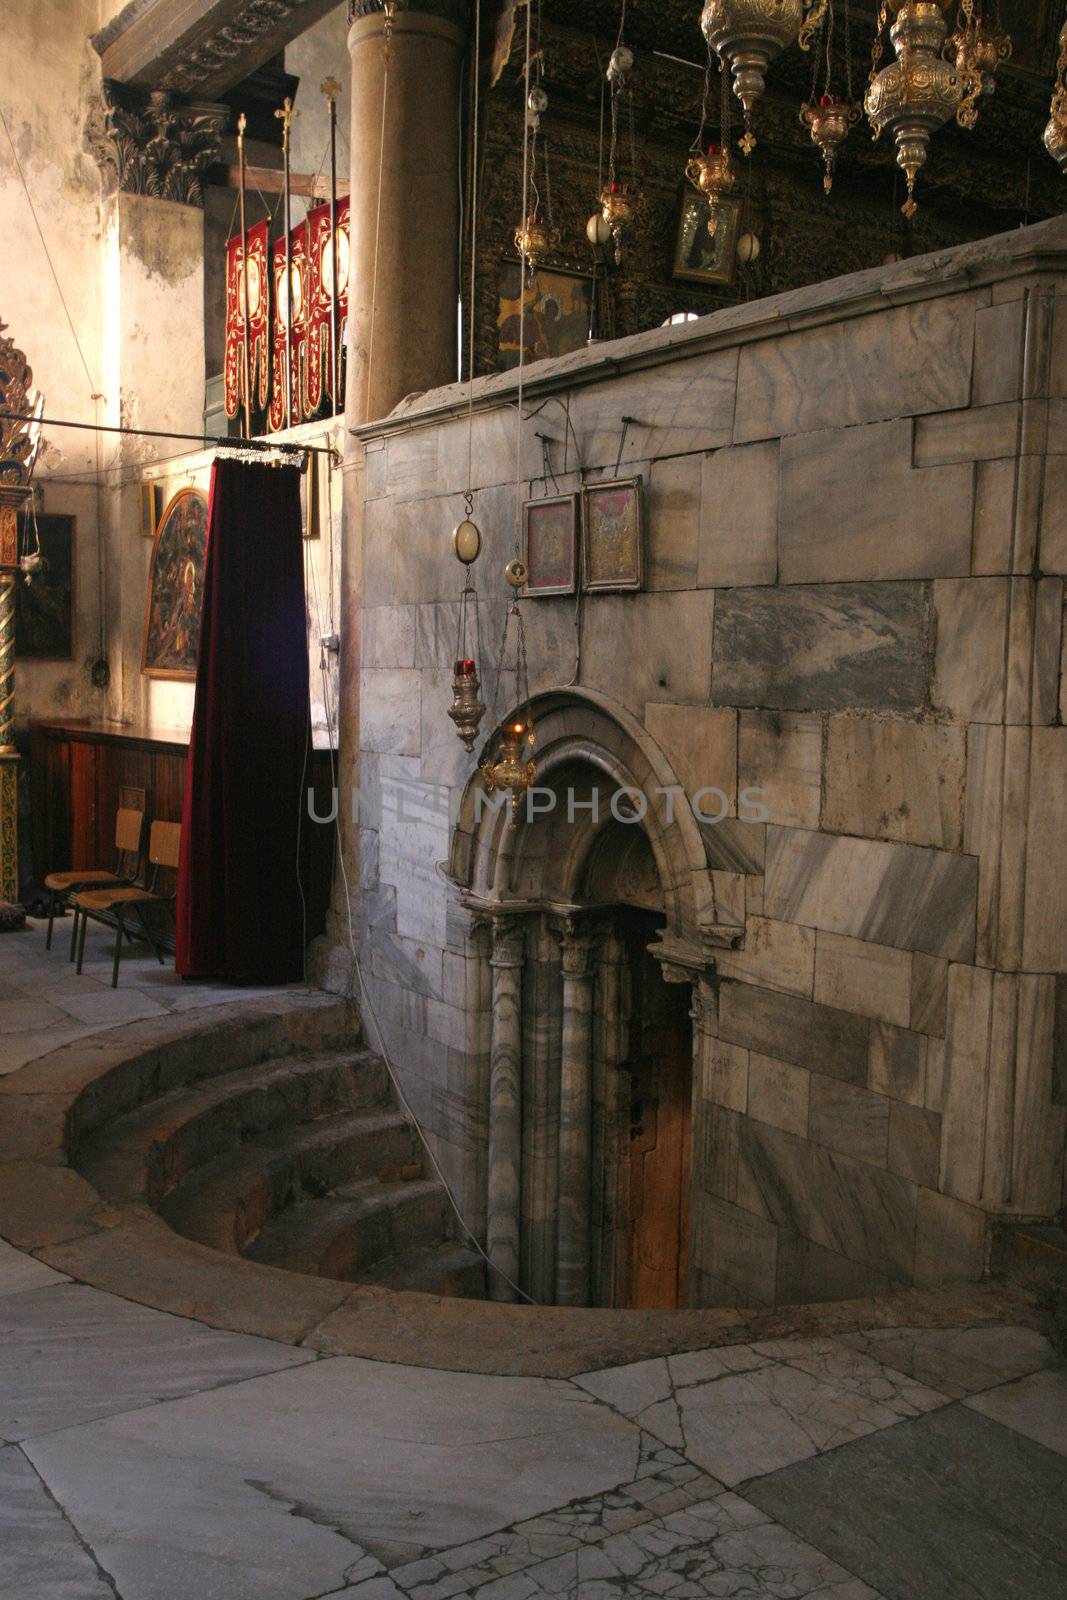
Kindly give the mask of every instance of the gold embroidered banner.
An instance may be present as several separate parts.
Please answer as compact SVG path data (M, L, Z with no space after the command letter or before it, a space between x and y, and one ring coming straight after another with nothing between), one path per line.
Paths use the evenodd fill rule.
M285 238L274 241L272 248L272 280L274 295L273 357L269 426L273 432L288 426L285 391L287 354L287 331L290 303L292 307L291 340L291 421L294 426L303 420L302 393L305 386L303 371L307 361L307 343L310 278L306 226L300 223L290 234L290 293L286 291Z
M253 409L266 408L269 382L267 255L269 222L263 219L247 232L249 313L248 318L250 383ZM244 400L245 281L241 235L236 235L227 242L224 398L226 416L231 418L238 415Z
M315 416L326 392L337 410L341 402L333 393L332 330L332 291L334 275L334 255L330 225L330 206L328 202L310 210L304 226L310 263L307 352L302 398L304 417ZM349 202L347 196L336 203L337 241L337 314L339 337L338 379L343 388L343 361L348 311L349 253Z

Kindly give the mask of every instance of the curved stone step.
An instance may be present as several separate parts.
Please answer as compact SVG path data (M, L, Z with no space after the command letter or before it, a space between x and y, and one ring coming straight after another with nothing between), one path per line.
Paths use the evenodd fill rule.
M391 1106L391 1088L384 1064L368 1051L323 1056L276 1058L160 1094L104 1128L79 1151L77 1168L99 1192L117 1203L142 1198L155 1208L183 1177L197 1167L279 1126L288 1128L338 1114L368 1112Z
M345 1185L333 1195L287 1208L267 1223L243 1253L251 1260L289 1270L351 1281L380 1262L444 1243L448 1238L452 1213L444 1187L436 1179L394 1183L366 1180Z
M386 1260L358 1274L359 1283L403 1291L415 1291L458 1298L484 1299L486 1291L486 1267L483 1258L475 1251L457 1242L450 1242Z
M287 1126L226 1151L187 1173L156 1208L172 1228L186 1237L228 1253L240 1253L269 1220L286 1207L323 1194L342 1182L379 1176L385 1168L403 1166L417 1159L417 1135L407 1118L397 1110L350 1115L343 1114L295 1128Z

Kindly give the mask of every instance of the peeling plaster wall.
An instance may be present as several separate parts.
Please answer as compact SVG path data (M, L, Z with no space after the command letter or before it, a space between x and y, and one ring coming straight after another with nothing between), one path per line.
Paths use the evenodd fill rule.
M0 129L0 232L4 240L0 295L0 318L28 359L52 414L91 423L96 415L92 395L103 386L105 313L99 170L84 144L82 129L99 81L99 65L87 38L99 21L97 0L16 0L4 9L4 112L88 367L88 377L57 294L7 138ZM15 712L20 722L31 716L104 714L104 696L90 685L84 662L97 654L98 511L95 487L84 479L96 468L93 435L49 429L37 472L45 511L72 514L76 519L75 599L77 620L73 661L17 661Z

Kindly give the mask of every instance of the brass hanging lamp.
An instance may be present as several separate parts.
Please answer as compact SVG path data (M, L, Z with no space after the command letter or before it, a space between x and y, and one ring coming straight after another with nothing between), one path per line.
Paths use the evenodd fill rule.
M766 72L770 63L779 53L797 40L806 24L805 14L821 10L826 0L707 0L701 15L701 27L706 39L732 77L733 89L744 110L745 130L741 145L747 155L756 146L751 124L754 106L764 92Z
M918 209L914 196L916 177L926 161L931 135L957 113L969 89L957 67L945 59L943 53L947 31L945 12L953 0L882 0L864 104L876 140L887 130L897 143L897 162L907 179L907 197L901 211L910 219ZM880 63L884 51L883 34L891 14L894 18L888 32L897 58L883 67Z
M708 200L707 232L713 237L717 233L722 213L722 200L735 190L737 183L737 172L730 148L730 93L729 78L723 63L719 62L721 93L719 142L704 146L704 141L711 76L714 53L709 42L701 111L701 121L685 169L686 179Z
M808 129L812 140L822 154L824 167L823 185L827 196L831 192L838 151L861 114L853 96L849 9L846 3L844 29L845 95L835 92L833 72L833 51L836 23L834 0L825 0L821 8L810 13L806 28L813 30L800 40L802 48L812 48L812 84L809 99L800 109L800 123Z
M1056 77L1050 108L1050 119L1044 131L1043 140L1046 150L1063 172L1067 176L1067 19L1059 35Z

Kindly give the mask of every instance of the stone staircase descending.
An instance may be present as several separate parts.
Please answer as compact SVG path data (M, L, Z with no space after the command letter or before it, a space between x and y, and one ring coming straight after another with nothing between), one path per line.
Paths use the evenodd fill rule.
M147 1202L180 1234L214 1249L305 1274L469 1298L485 1295L484 1266L478 1254L457 1241L455 1219L442 1183L424 1176L423 1154L414 1128L400 1109L384 1063L369 1051L332 1049L326 1052L273 1057L148 1094L134 1108L109 1121L78 1147L76 1166L101 1194L116 1203Z

